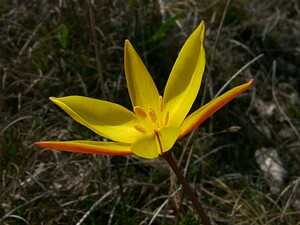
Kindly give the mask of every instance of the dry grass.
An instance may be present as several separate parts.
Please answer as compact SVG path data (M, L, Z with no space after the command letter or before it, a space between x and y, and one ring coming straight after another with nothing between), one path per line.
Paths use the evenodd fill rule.
M238 0L230 2L228 9L224 11L225 1L162 0L102 1L91 1L95 20L91 30L89 7L86 1L6 1L0 2L0 146L0 224L200 224L191 204L182 193L177 180L162 159L150 161L133 156L125 157L112 157L59 152L34 148L32 142L43 140L101 139L74 121L47 100L49 96L64 96L73 94L106 99L130 107L123 71L123 41L129 38L146 63L158 86L162 90L178 51L186 38L203 18L206 22L207 77L205 102L214 97L223 84L238 72L238 76L228 86L234 86L254 77L255 86L217 113L190 136L179 141L174 148L174 153L188 177L214 224L300 224L299 133L300 122L299 97L300 75L300 6L297 0L285 1ZM273 185L256 163L255 151L262 148L276 150L287 173L280 189L274 192ZM260 54L265 55L240 71L240 69ZM199 107L203 93L202 89L195 106ZM96 46L92 33L94 29L97 40ZM236 133L235 125L242 127ZM224 14L223 26L219 29ZM95 47L100 51L97 57Z

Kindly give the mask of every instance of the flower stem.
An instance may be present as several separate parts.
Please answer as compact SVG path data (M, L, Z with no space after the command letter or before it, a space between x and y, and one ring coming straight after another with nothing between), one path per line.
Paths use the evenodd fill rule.
M211 225L210 221L208 217L203 209L194 192L190 186L186 178L184 177L176 163L171 152L170 151L162 155L167 161L174 172L178 178L183 187L184 190L189 197L193 204L202 221L204 225Z

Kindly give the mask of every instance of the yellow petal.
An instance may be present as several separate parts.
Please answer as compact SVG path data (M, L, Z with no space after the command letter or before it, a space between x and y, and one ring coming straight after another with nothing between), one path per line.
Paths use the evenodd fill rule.
M176 127L177 128L170 127L167 127L160 129L151 134L147 135L144 136L132 144L131 149L133 153L141 157L149 159L157 158L160 154L161 155L171 149L177 139L180 132L180 128Z
M165 89L164 96L164 104L166 108L165 112L169 110L169 126L175 127L180 125L186 116L190 109L198 93L201 84L202 76L204 71L205 65L205 53L203 45L204 34L205 26L203 20L198 27L191 35L187 40L183 46L174 65Z
M149 107L154 108L156 111L158 107L158 102L159 94L155 84L152 78L144 64L128 40L125 41L124 58L124 63L126 79L128 89L131 101L133 106L139 106L147 110Z
M172 148L178 137L180 133L180 128L178 127L167 127L160 129L158 133L160 141L161 141L162 149L162 151L163 153L168 151Z
M51 97L50 100L63 109L67 113L75 120L83 125L87 127L96 133L111 140L119 142L130 143L134 142L141 134L133 127L135 124L137 119L135 114L123 107L117 104L109 102L85 97L77 96L67 96L69 97L55 98Z
M63 151L76 152L94 154L118 155L123 155L132 154L131 150L130 149L130 145L126 144L119 143L113 142L88 141L87 141L78 140L74 141L45 141L33 143L37 146L42 148L46 148Z
M158 151L159 147L157 142L156 137L154 133L151 134L147 135L146 135L134 142L131 146L131 150L134 154L143 158L149 159L153 159L158 157L159 156L159 152Z
M181 133L179 137L180 138L184 136L190 132L195 128L197 127L204 121L214 113L238 95L245 91L246 90L250 87L251 87L254 81L250 80L249 82L242 85L236 87L228 91L222 95L211 101L194 112L184 120L181 126Z

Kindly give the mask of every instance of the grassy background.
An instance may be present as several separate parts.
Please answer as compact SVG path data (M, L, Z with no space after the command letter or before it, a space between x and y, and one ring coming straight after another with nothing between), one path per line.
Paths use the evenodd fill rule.
M199 97L195 103L195 108L200 106L205 84L207 84L205 102L209 101L231 77L250 61L261 54L264 55L247 67L232 81L227 89L254 78L256 85L229 104L200 126L193 135L180 140L174 147L174 154L180 162L180 167L185 171L199 198L214 224L300 224L300 194L299 175L300 155L299 151L300 103L299 97L300 75L300 5L298 0L285 1L281 0L239 0L231 1L226 11L226 1L160 0L134 0L122 1L112 0L91 1L95 22L91 25L87 1L19 1L1 0L0 5L0 219L1 224L200 224L191 204L178 188L179 184L163 159L145 160L134 156L114 157L69 153L38 149L32 145L34 141L45 140L102 139L75 122L48 100L48 96L82 95L101 99L104 94L108 100L130 107L123 68L123 44L125 39L129 39L143 59L160 90L162 91L178 52L185 40L203 18L206 22L205 44L207 53L207 67ZM278 186L272 178L261 170L254 153L263 148L268 152L276 152L286 172L283 182ZM91 26L96 31L97 42L93 39ZM104 85L100 86L102 74L104 78ZM242 127L235 133L234 126ZM100 56L96 57L95 44ZM219 29L224 14L222 30Z

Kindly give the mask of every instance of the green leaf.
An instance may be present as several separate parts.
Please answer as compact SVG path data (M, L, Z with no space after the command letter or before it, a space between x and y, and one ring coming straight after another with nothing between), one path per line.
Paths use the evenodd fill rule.
M64 47L62 48L66 48L68 40L69 31L68 27L64 24L61 24L59 27L59 36L61 44Z
M162 24L155 33L155 34L150 37L150 41L159 41L157 40L162 39L166 36L166 32L176 23L176 20L184 16L186 14L183 12L178 12L176 15L166 20L165 23Z

